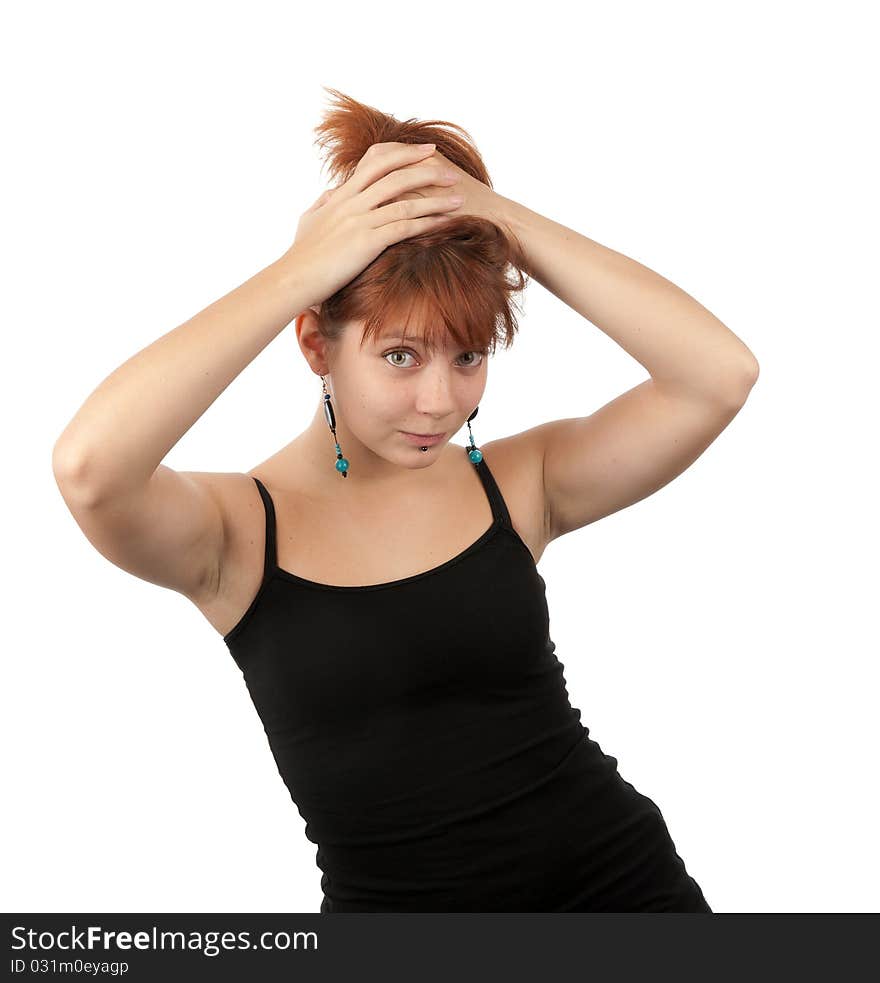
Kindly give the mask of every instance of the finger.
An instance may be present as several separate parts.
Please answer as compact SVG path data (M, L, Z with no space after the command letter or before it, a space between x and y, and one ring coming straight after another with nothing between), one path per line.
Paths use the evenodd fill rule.
M356 166L356 170L340 190L340 196L347 200L354 197L386 175L407 164L425 159L435 151L435 144L426 146L400 143L372 144Z
M370 235L377 237L380 244L385 248L406 239L440 228L450 223L455 217L455 213L438 215L434 214L420 217L408 218L390 222L378 228L371 230Z
M450 212L460 208L463 202L463 195L441 195L440 196L424 197L394 201L381 207L371 210L369 227L375 229L388 225L395 226L402 222L417 222L423 218L446 218Z
M436 192L449 192L449 186L458 182L458 177L447 166L437 161L426 161L395 170L375 182L361 194L368 209L373 209L405 194L419 190L432 189Z

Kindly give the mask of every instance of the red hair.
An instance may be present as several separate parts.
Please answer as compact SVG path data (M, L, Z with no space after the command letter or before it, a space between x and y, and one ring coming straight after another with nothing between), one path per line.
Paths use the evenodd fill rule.
M495 352L499 339L505 349L511 345L517 328L512 294L523 291L528 281L522 247L512 232L488 220L467 214L450 218L442 227L390 245L364 271L322 303L318 314L320 334L335 341L348 321L365 321L361 344L389 327L400 327L403 335L413 316L419 319L426 348L437 349L450 341L464 350ZM356 101L334 89L322 87L336 97L337 105L325 113L314 142L326 150L331 179L344 184L371 144L384 142L435 143L437 151L472 177L492 188L491 180L480 155L465 130L444 120L402 121ZM513 271L513 281L507 279L508 267Z

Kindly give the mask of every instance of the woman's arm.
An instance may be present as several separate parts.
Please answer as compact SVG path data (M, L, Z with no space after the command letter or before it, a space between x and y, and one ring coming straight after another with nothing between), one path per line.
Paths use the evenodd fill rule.
M137 577L180 592L197 603L215 596L222 581L225 535L222 504L211 474L173 471L159 462L240 372L308 303L297 285L296 270L285 259L270 266L125 362L91 394L57 441L53 453L53 469L61 495L87 539L106 559Z
M57 479L84 501L123 495L140 487L145 487L165 456L248 364L309 304L297 278L297 270L285 256L127 360L98 386L68 424L53 448L53 466Z
M689 467L714 441L738 413L758 375L758 362L744 343L706 309L677 286L641 264L505 198L495 207L518 237L528 260L530 275L619 344L648 370L652 377L587 416L548 422L536 428L540 447L548 541L575 530L637 502L659 490Z
M587 416L551 421L513 438L523 440L523 453L534 453L543 478L545 527L548 542L643 499L675 478L700 456L737 414L758 376L758 362L746 345L710 312L681 289L644 265L504 197L445 160L460 178L453 188L466 196L459 213L479 215L507 228L518 240L527 273L624 348L647 369L652 377Z
M677 389L727 402L748 391L758 374L758 362L747 346L706 308L673 283L638 262L541 215L512 200L501 198L495 209L518 237L528 257L528 273L557 297L604 332L644 366L655 382L670 391Z
M718 319L682 289L645 266L492 190L438 153L434 154L458 179L448 190L465 196L457 215L471 214L494 222L516 235L525 257L527 273L579 314L597 326L645 367L655 382L670 390L679 389L729 403L731 394L747 391L757 376L758 362L744 343Z

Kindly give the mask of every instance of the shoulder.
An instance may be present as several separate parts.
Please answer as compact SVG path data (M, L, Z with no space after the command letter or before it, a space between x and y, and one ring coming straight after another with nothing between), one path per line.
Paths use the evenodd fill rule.
M542 482L545 434L541 425L524 431L489 441L479 446L496 478L527 482L534 485Z
M250 474L238 472L192 472L186 472L187 476L202 486L218 503L226 515L229 511L229 505L240 505L243 499L247 499L250 491L257 497L257 486Z
M503 468L516 461L521 466L526 465L532 468L540 468L543 458L545 434L545 425L539 425L518 433L494 439L479 447L485 450L494 457Z
M222 569L224 559L239 538L243 522L246 529L252 531L252 524L247 517L252 513L257 524L262 522L262 516L257 514L262 512L261 498L254 477L250 473L234 472L187 472L188 477L202 486L213 498L219 509L223 524L223 545L220 565Z
M254 477L262 476L239 472L188 472L189 476L205 488L218 505L222 521L222 538L210 587L202 596L191 598L219 632L224 633L223 625L229 616L229 605L235 610L240 601L240 594L255 593L262 575L262 549L254 551L254 543L265 543L266 511Z
M540 556L549 540L549 512L546 500L543 477L544 443L545 432L540 425L524 431L478 444L516 524L518 518L536 555Z

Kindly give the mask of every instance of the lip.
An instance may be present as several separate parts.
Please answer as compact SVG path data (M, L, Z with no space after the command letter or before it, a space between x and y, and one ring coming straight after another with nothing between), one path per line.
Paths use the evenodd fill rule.
M404 431L400 431L403 436L411 442L420 446L431 446L440 442L446 437L446 432L433 435L428 435L414 434Z

